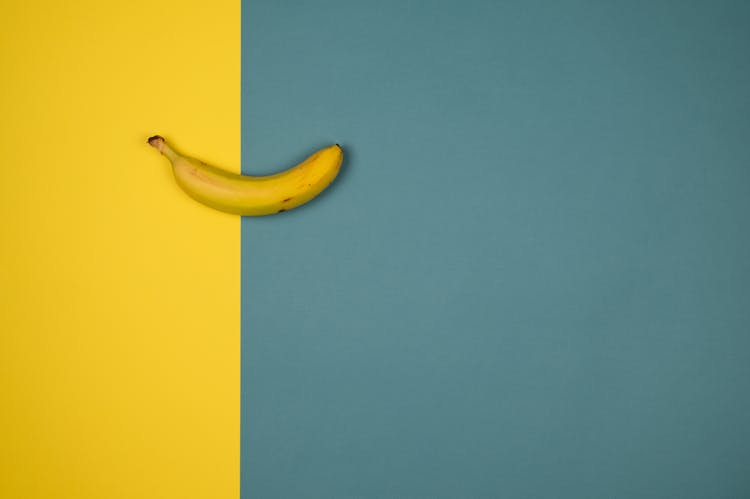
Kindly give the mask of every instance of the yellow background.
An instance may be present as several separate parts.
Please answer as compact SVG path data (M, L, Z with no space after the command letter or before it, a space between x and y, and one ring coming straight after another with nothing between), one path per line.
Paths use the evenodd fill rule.
M4 498L233 498L239 495L239 366L240 219L207 209L189 199L175 186L167 161L145 143L148 136L160 132L182 150L239 172L240 156L240 1L41 2L5 0L0 8L1 108L0 253L0 496Z

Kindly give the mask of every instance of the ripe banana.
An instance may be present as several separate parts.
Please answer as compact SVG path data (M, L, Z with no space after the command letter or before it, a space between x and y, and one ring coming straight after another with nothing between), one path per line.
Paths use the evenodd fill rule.
M263 216L287 211L308 202L324 190L337 177L343 158L343 152L340 146L336 144L319 150L297 165L284 171L269 176L252 176L235 174L178 153L169 146L163 137L156 135L148 138L148 143L170 160L177 184L191 197L204 204L221 211L246 216Z

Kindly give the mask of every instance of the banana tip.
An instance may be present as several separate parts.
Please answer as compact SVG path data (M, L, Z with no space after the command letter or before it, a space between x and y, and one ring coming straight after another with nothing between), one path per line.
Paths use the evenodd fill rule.
M155 148L160 151L158 152L163 152L163 149L165 142L164 138L158 135L154 135L154 136L148 138L148 144Z

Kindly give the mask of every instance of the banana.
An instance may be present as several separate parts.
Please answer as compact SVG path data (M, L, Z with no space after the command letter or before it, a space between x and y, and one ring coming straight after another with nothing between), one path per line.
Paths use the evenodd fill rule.
M340 146L336 144L319 150L297 165L279 173L266 176L253 176L236 174L181 154L172 149L161 136L156 135L148 138L148 143L155 148L171 162L176 183L191 197L204 204L221 211L244 216L263 216L288 211L309 201L322 192L337 177L343 158L343 152Z

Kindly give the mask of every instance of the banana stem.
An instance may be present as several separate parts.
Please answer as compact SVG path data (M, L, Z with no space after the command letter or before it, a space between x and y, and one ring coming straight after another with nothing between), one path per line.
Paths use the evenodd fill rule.
M157 149L161 154L167 157L170 161L174 161L178 155L167 144L164 138L158 135L154 135L148 139L148 144Z

